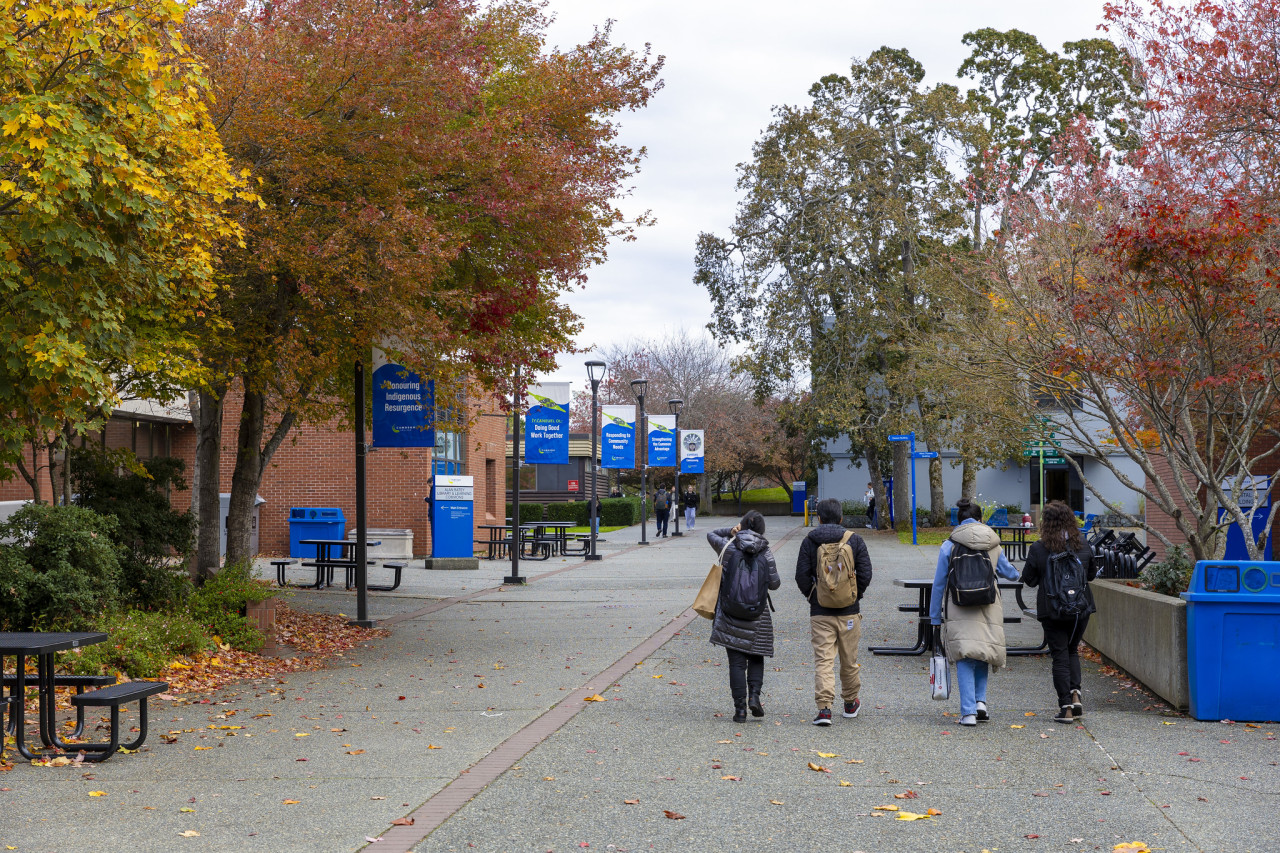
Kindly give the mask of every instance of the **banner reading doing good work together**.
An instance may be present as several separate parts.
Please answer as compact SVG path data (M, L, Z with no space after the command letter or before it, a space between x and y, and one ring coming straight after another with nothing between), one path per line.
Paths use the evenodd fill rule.
M400 365L388 362L385 353L375 348L373 354L372 397L372 446L377 447L416 448L434 448L436 444L434 422L434 386L432 380L422 381L418 375Z
M636 410L634 406L605 405L601 407L602 419L601 467L606 468L631 469L635 467L635 428Z
M648 432L648 465L652 467L675 467L677 463L675 424L676 419L674 415L651 415L647 418Z
M704 430L681 430L680 437L680 473L704 473Z
M525 435L525 462L532 464L569 464L569 416L570 382L540 384L531 387L526 398Z

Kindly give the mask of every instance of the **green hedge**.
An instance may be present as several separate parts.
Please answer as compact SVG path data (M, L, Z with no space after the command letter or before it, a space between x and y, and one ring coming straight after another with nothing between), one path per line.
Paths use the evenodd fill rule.
M602 526L629 526L639 523L641 514L640 505L640 497L632 497L601 499L600 519Z
M546 503L546 521L571 522L577 526L585 526L589 524L589 504L585 501L571 501L567 502Z
M524 524L539 522L544 520L544 512L546 505L539 503L522 501L520 505L520 516L519 523ZM513 505L507 502L506 509L506 517L512 517Z

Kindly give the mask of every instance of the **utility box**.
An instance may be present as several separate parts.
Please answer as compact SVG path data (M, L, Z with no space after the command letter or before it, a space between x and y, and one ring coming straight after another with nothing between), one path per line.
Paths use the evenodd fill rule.
M805 505L807 497L807 482L792 482L791 503L791 512L794 514L803 514L805 511Z
M1200 720L1266 721L1280 719L1280 680L1274 677L1280 670L1280 562L1222 561L1201 561L1196 564L1189 589L1180 596L1187 601L1187 653L1191 716Z
M265 499L260 495L255 495L254 503L251 520L250 547L250 556L256 556L259 551L259 532L260 506L266 503ZM220 535L219 552L220 556L225 556L227 547L227 534L230 498L230 494L224 493L219 495L220 501Z
M292 507L290 511L289 522L290 544L290 558L313 558L317 557L317 545L301 545L299 540L312 539L342 540L345 535L345 517L342 509L335 507Z

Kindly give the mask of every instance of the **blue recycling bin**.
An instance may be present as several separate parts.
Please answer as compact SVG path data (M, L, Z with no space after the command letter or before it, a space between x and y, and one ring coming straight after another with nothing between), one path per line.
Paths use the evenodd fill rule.
M791 503L791 510L793 514L803 514L805 510L805 506L807 494L807 482L792 482Z
M1187 649L1191 716L1200 720L1266 721L1280 719L1280 680L1271 676L1280 670L1280 562L1222 561L1201 561L1196 564L1188 591L1180 594L1187 604Z
M299 540L310 539L332 539L336 540L345 538L345 517L342 509L337 507L292 507L289 514L290 558L315 558L317 549L315 545L301 545Z

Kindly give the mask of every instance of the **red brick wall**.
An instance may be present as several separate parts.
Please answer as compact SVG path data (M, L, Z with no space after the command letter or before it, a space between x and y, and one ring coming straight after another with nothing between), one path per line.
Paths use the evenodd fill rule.
M306 506L342 507L349 531L355 524L354 434L331 426L298 428L282 443L263 476L259 494L268 502L260 508L259 550L263 554L287 554L289 547L289 507ZM414 551L417 556L431 553L427 498L430 492L430 450L424 449L379 449L367 455L367 523L370 528L411 528L414 532ZM501 523L505 516L503 467L506 423L494 404L479 408L467 436L466 473L475 479L475 524ZM242 397L234 391L228 395L224 409L220 492L229 494L235 461L236 431ZM194 470L195 428L175 425L170 428L171 453L185 461L189 488ZM133 434L130 420L112 419L107 428L107 447L130 447ZM20 477L0 484L0 500L30 499L31 489ZM172 504L181 511L190 507L191 491L173 493ZM43 497L47 502L52 494L47 472L42 472Z

